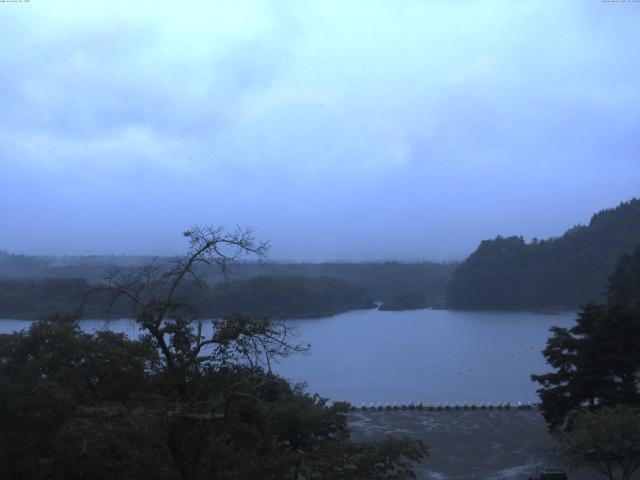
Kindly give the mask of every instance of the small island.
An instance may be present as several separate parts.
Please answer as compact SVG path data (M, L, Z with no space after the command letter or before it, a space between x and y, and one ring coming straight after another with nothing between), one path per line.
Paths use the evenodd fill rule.
M425 295L415 291L403 291L405 292L400 292L394 295L387 301L386 301L379 306L379 310L384 311L390 311L413 310L427 308L431 306L428 303Z

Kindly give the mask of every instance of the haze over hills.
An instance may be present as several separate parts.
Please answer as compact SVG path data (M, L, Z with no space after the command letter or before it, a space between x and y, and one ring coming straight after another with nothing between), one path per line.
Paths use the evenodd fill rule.
M461 309L499 309L572 308L591 300L602 300L605 289L607 276L611 273L617 261L622 255L631 253L640 243L640 199L635 198L614 208L603 210L593 215L588 226L576 226L568 230L560 237L543 240L535 239L528 243L521 237L501 237L481 242L477 250L455 270L448 285L447 302L449 307Z
M200 294L193 289L184 293L191 299L197 298L203 314L217 316L239 311L256 316L269 316L287 318L320 317L355 309L372 307L374 301L384 302L405 291L418 291L426 303L439 306L444 303L446 283L457 264L424 262L416 263L385 262L375 263L316 263L242 262L233 266L227 277L213 268L202 272L210 285ZM170 258L112 256L72 257L37 257L9 254L0 252L0 318L41 318L51 313L72 313L82 301L84 293L103 280L108 272L114 268L126 270L154 260L158 263L169 262ZM107 301L98 299L84 309L84 318L97 318L107 314ZM119 305L111 314L125 316L131 312Z
M209 283L214 284L222 281L247 279L259 276L328 277L342 279L362 284L377 301L384 301L391 296L409 289L424 291L430 301L436 302L444 298L445 291L444 286L458 263L418 262L322 262L318 263L266 261L261 263L250 261L242 261L233 265L225 278L215 267L204 272ZM127 269L153 261L161 263L169 261L171 257L132 256L118 255L70 256L63 257L18 255L0 251L0 279L11 280L20 279L37 280L47 278L82 278L92 282L100 281L112 268Z
M523 237L503 237L482 241L477 250L462 263L342 262L307 263L269 262L241 262L235 265L227 278L215 269L204 271L211 288L205 301L206 311L216 315L246 307L254 315L273 315L291 318L328 315L355 308L366 308L374 301L383 302L385 309L406 309L447 306L454 309L524 309L573 308L588 301L602 299L607 278L620 256L630 253L640 242L640 200L635 198L616 207L595 213L587 226L576 225L560 237L526 242ZM14 255L0 251L0 279L2 283L0 299L0 317L34 318L61 308L69 312L91 285L97 283L113 268L129 269L151 261L167 262L171 257L123 256L114 255L66 257ZM88 310L97 316L104 310Z

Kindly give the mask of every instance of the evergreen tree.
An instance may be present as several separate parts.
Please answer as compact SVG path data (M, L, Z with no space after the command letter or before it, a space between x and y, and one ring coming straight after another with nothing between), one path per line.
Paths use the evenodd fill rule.
M613 209L601 211L593 216L588 226L575 226L560 237L528 243L521 237L500 237L483 241L474 253L455 270L447 288L447 304L452 308L475 309L526 309L552 307L559 308L574 308L591 300L604 302L607 279L622 254L630 254L640 241L640 199L633 199Z
M543 354L555 372L531 377L543 386L538 392L541 400L542 410L550 428L571 426L571 419L574 414L584 410L593 410L605 405L640 405L640 308L637 300L640 294L640 245L632 255L625 255L621 257L610 279L607 302L602 305L590 303L582 307L575 326L568 328L554 327Z

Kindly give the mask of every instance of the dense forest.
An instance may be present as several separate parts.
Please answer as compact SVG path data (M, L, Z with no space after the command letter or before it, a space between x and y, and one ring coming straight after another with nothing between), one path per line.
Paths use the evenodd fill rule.
M265 316L279 318L302 318L328 316L350 310L371 308L375 306L372 298L365 289L344 280L325 277L312 277L308 278L288 276L279 277L271 276L260 276L244 280L218 284L211 289L211 295L206 304L208 315L219 317L240 312L255 317Z
M260 262L242 261L235 264L225 278L219 271L209 268L201 268L200 274L206 277L208 282L212 284L229 280L242 280L262 276L289 277L328 277L344 280L363 287L377 301L383 302L404 291L418 291L424 294L426 303L443 304L445 299L446 285L458 263L416 262L337 262L303 263L267 261ZM86 279L93 282L104 277L113 269L130 269L152 261L161 263L172 261L169 257L155 259L144 256L118 256L114 255L92 256L38 256L18 255L0 251L0 280L5 279L39 280L47 278L70 279Z
M236 354L250 340L261 344L279 333L273 325L234 317L215 324L215 335L207 340L218 346L211 354L197 356L198 346L193 336L179 337L173 329L166 358L149 338L135 341L108 331L86 334L72 321L60 317L34 323L27 332L0 335L0 478L18 480L152 479L161 480L227 479L231 480L330 479L353 480L414 479L413 465L427 454L424 444L416 440L389 437L381 443L351 441L346 418L348 404L332 403L316 395L311 395L257 364L241 363ZM268 349L273 359L279 355Z
M200 315L209 318L220 318L233 313L243 313L254 317L291 318L306 318L327 316L350 310L371 308L375 306L372 298L365 289L344 280L325 277L290 277L259 276L247 279L216 283L212 286L192 281L185 281L178 292L183 300L194 306ZM62 313L70 315L80 314L82 318L129 317L134 314L129 305L118 302L112 304L100 291L102 283L91 284L86 279L48 279L34 281L26 280L0 280L0 318L33 319L42 319L53 313Z
M323 276L345 280L362 287L372 296L375 301L385 302L397 295L407 291L416 291L422 294L426 303L437 305L444 304L446 296L446 286L458 264L454 263L420 262L352 262L294 263L266 262L262 265L251 263L240 264L233 271L234 278L246 278L262 275L311 277L319 277Z
M379 310L408 310L425 308L430 307L441 307L441 305L427 302L424 295L416 291L408 290L406 291L397 293L388 300L379 306Z
M300 263L239 261L224 275L215 269L204 266L197 266L198 277L207 281L205 289L183 287L189 291L184 293L191 302L197 304L202 314L213 317L239 311L260 316L265 315L283 318L320 317L354 309L372 308L374 301L386 302L406 296L408 292L418 292L420 306L439 306L444 304L446 285L457 264L425 262L410 263L392 262L345 263L334 262L320 263ZM160 267L171 264L172 259L137 256L71 256L63 257L18 255L0 251L0 318L18 318L31 319L42 318L52 312L74 313L82 301L85 293L100 283L114 270L126 272L148 263L154 263ZM104 316L107 309L106 300L95 299L85 310L83 316L94 318ZM129 315L127 311L117 306L111 309L111 315Z
M447 303L450 308L471 309L572 308L592 300L603 300L607 277L612 271L620 256L630 253L640 242L640 199L633 199L615 208L601 211L593 216L588 226L577 226L569 230L561 237L544 240L534 240L528 244L522 237L509 237L483 241L475 252L455 270L448 286Z

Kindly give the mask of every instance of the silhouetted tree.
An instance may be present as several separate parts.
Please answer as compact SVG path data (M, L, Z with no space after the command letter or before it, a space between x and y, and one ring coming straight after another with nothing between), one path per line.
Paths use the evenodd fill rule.
M576 325L570 328L552 327L552 334L543 353L554 371L544 375L533 375L532 379L540 383L542 387L538 392L541 400L541 408L550 428L571 426L571 416L584 410L592 410L609 405L640 405L640 310L635 300L640 292L640 282L632 280L640 277L640 246L633 255L626 255L621 258L610 280L607 303L603 305L591 303L584 306L578 316Z
M124 271L113 271L96 291L110 295L112 304L122 301L131 304L136 320L152 345L159 350L165 368L169 376L174 379L177 391L184 401L189 397L188 387L198 389L197 380L204 366L223 365L231 359L237 360L242 357L253 369L264 361L270 370L270 359L277 356L286 356L293 352L302 352L306 348L289 342L289 329L286 323L266 320L252 320L239 316L222 319L206 320L201 317L196 305L181 295L181 288L190 278L199 286L206 288L206 283L195 266L202 264L209 266L215 265L226 274L231 263L248 253L263 259L268 249L268 243L257 243L250 230L241 230L228 234L222 228L204 227L195 227L183 233L189 242L188 252L183 256L175 258L169 267L163 264L147 264L140 267Z

